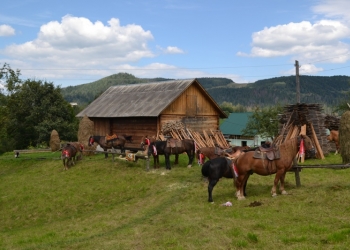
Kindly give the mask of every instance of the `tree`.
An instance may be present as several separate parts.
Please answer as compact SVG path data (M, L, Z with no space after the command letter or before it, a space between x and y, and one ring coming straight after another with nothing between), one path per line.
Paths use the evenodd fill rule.
M278 134L278 114L283 112L283 107L278 105L273 107L266 107L262 108L256 107L252 114L248 119L246 126L246 128L242 130L243 135L259 135L263 138L271 138L272 141Z
M349 110L350 106L349 107L350 103L350 90L346 92L345 91L344 97L345 98L341 99L338 105L338 106L335 107L334 112L335 113L341 114L340 115ZM349 86L350 84L350 79L349 81Z
M74 115L74 111L68 102L64 100L59 87L55 88L53 83L44 82L39 80L32 80L28 79L15 87L9 96L7 105L9 118L8 121L7 132L10 137L15 139L15 146L17 149L26 148L32 145L36 145L49 142L51 131L54 129L58 131L61 137L70 140L76 140L77 135L78 122Z

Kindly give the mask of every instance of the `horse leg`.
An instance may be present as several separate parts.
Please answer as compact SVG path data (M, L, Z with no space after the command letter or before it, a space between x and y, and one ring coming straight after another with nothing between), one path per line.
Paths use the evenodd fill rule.
M171 170L170 161L170 154L166 154L165 152L164 156L165 155L166 168L167 170Z
M156 157L157 156L153 155L154 169L156 168Z
M178 165L179 164L178 157L179 159L179 155L177 154L175 154L175 160L174 165Z
M288 194L287 191L285 191L284 187L284 183L286 172L285 170L284 172L280 177L280 191L282 195L286 195Z
M236 195L238 200L243 200L245 199L244 192L244 186L249 176L249 173L247 173L243 175L239 175L236 179L235 177L236 189L237 190Z
M274 184L271 190L271 193L272 197L278 196L277 195L276 191L278 183L280 180L283 173L281 170L278 170L275 175Z
M186 167L191 168L192 166L192 165L194 157L194 153L190 152L187 152L188 157L189 159L188 166Z
M212 193L213 189L217 183L219 181L215 179L207 179L209 180L208 187L208 202L213 202Z
M246 188L247 182L250 176L250 175L249 173L244 183L243 188L243 193L245 197L247 196L246 192Z

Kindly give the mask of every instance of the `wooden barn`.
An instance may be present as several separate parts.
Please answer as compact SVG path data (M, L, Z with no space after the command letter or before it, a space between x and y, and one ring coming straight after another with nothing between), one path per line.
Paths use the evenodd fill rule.
M119 85L110 87L87 107L78 114L77 117L83 118L85 115L94 122L94 134L103 136L115 134L120 135L131 135L135 138L141 138L145 136L158 138L160 132L163 124L171 122L178 121L184 124L186 128L200 132L204 130L219 130L219 122L220 118L227 118L226 114L221 110L219 106L201 85L197 79L190 79L186 80L175 80L159 82L123 85Z

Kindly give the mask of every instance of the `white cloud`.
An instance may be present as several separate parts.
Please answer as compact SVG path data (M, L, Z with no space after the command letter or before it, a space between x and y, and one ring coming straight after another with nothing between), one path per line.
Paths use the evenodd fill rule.
M164 49L165 48L161 48L161 50L164 52L162 53L169 54L183 54L184 52L184 51L177 47L173 46L168 46L168 47Z
M7 25L0 25L0 36L11 36L15 35L15 28L14 30L11 26Z
M298 58L298 60L306 62L343 63L350 59L350 46L349 42L350 34L350 11L350 1L346 0L319 0L317 5L313 6L312 9L315 13L327 18L328 19L321 19L315 22L305 21L267 27L262 30L252 34L252 47L250 53L238 52L237 56L264 57L279 57L288 56ZM309 71L319 71L316 69L308 68Z
M339 18L345 20L350 20L350 11L349 13L350 5L350 1L346 0L320 0L318 4L311 8L315 13L324 15L329 18Z
M147 48L147 42L153 39L151 32L143 30L141 26L132 24L132 25L121 26L119 20L114 18L110 19L107 26L99 21L92 23L89 19L82 17L76 17L67 15L62 18L61 22L53 21L41 26L38 36L35 40L20 44L11 45L5 48L4 54L14 59L30 61L45 65L71 67L85 67L97 65L104 67L113 63L134 62L146 57L154 57L153 53Z
M301 75L305 75L316 74L323 71L323 68L317 67L316 66L312 64L308 64L302 65L299 64L299 74ZM285 72L282 72L282 75L295 75L295 68L293 68Z
M345 25L338 21L326 20L322 20L313 24L307 21L305 21L298 23L291 23L284 25L279 25L274 27L266 28L262 31L256 32L252 35L253 39L251 52L249 56L258 57L270 57L283 56L298 55L298 58L313 60L331 55L334 57L333 61L343 61L349 59L348 57L340 56L350 52L350 45L340 40L350 37L350 29ZM246 55L239 51L238 55Z

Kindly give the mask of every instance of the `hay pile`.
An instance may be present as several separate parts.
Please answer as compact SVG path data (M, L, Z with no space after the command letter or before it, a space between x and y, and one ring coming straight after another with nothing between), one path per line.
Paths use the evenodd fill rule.
M82 119L79 124L78 137L78 141L84 145L84 150L83 155L90 155L94 154L93 152L89 152L89 150L94 150L97 148L94 146L89 147L88 144L89 137L94 134L94 122L92 121L85 115Z
M60 140L58 132L56 130L52 130L50 138L50 147L52 152L54 152L60 150Z
M342 157L343 163L344 164L350 163L350 111L346 111L341 117L340 120L339 133L339 137L340 153Z

